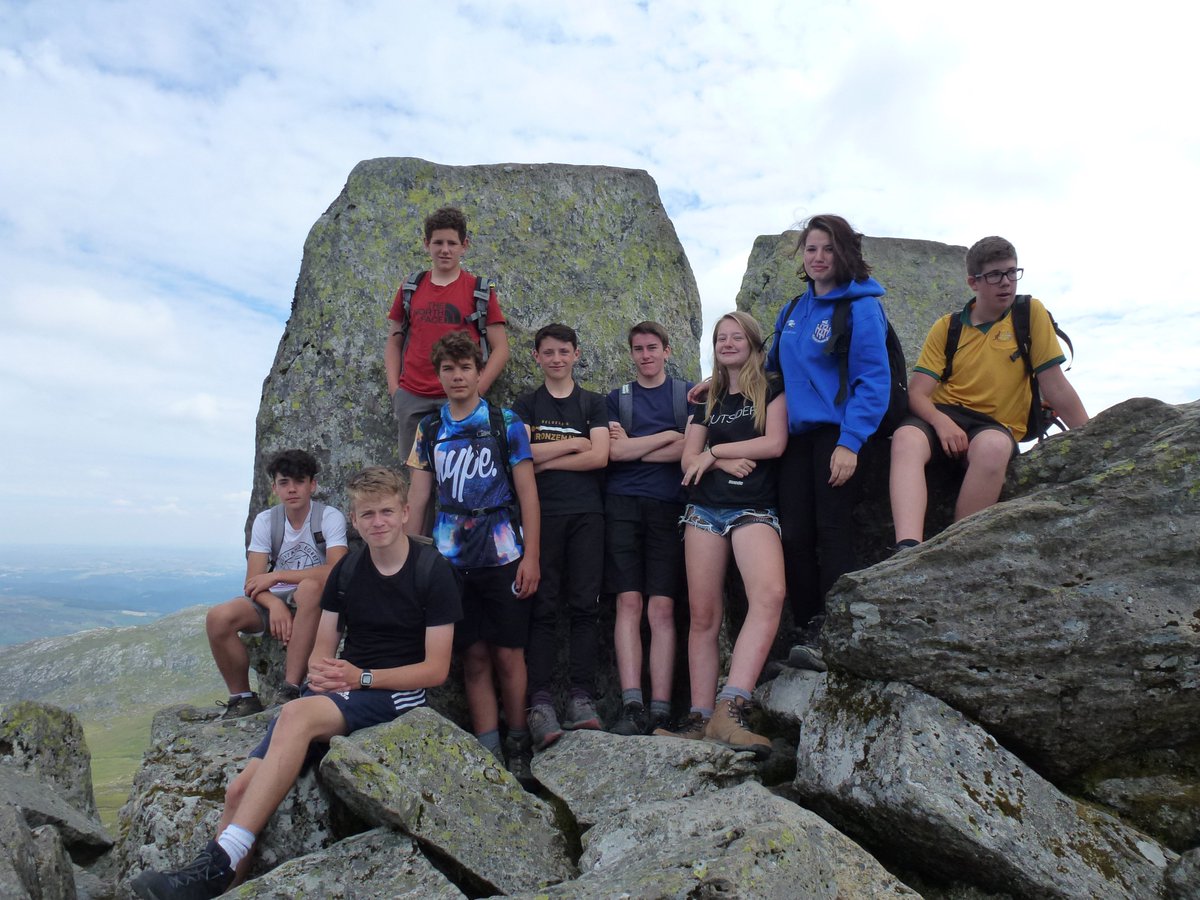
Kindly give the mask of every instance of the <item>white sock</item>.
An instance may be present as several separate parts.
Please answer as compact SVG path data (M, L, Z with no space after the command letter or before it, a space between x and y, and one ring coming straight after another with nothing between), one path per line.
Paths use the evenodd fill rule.
M217 839L218 843L230 858L230 868L235 870L238 865L249 853L255 841L255 834L235 824L230 824L221 833Z

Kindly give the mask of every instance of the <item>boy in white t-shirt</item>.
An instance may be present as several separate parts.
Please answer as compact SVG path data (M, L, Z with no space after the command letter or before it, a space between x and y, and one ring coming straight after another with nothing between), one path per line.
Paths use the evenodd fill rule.
M319 465L306 451L292 449L276 454L266 466L279 504L261 512L254 520L248 551L244 594L211 608L205 620L211 652L230 693L223 718L235 718L261 711L264 705L250 688L248 652L238 633L257 635L269 633L286 647L285 686L279 699L284 702L299 696L320 617L320 599L329 570L347 553L346 520L340 511L312 501Z

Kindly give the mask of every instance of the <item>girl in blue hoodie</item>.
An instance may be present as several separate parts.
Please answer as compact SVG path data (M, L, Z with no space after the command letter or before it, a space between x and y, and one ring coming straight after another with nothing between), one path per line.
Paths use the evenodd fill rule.
M889 364L886 347L886 317L879 299L885 292L862 257L862 237L840 216L820 215L805 222L796 249L803 254L802 278L808 283L808 291L782 309L775 325L776 340L769 355L767 369L782 374L788 415L788 444L780 464L779 513L785 557L787 591L799 642L788 657L791 665L825 670L816 639L824 617L824 595L840 575L855 568L853 514L859 451L881 422L889 402ZM839 397L841 382L839 355L826 352L831 338L836 302L849 300L848 328L850 332L845 396Z

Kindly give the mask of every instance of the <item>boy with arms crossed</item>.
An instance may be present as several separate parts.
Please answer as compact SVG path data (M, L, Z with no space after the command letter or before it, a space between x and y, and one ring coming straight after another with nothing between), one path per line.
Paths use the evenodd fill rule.
M669 723L676 640L673 603L682 579L683 556L679 522L685 505L679 474L686 418L680 423L676 413L678 387L664 369L671 352L666 330L657 322L645 321L630 328L628 340L637 380L611 392L607 399L610 436L609 465L606 490L606 591L616 594L615 648L623 703L622 714L611 730L622 735L644 734ZM648 719L643 700L641 618L644 604L651 632L649 663L652 702ZM628 430L621 422L622 393L631 407Z
M529 432L541 514L541 582L533 599L527 657L530 699L529 726L535 752L551 745L567 729L600 729L593 696L599 639L599 595L603 570L604 520L603 471L608 462L609 434L605 398L575 384L571 373L580 356L576 331L563 323L541 327L535 337L534 359L545 374L544 385L518 399L513 408ZM554 670L558 655L556 628L560 597L564 590L570 625L569 652L569 692L564 721L560 727L553 696Z
M313 494L317 489L318 464L310 454L301 450L287 450L273 456L266 468L279 504L260 513L254 520L248 551L244 594L211 608L206 617L206 629L213 657L230 694L222 718L235 718L259 712L264 708L257 695L250 690L248 653L238 634L259 635L268 632L287 648L282 702L298 698L320 619L320 601L329 570L347 553L346 524L341 511L320 505L320 522L315 523Z
M432 265L412 295L406 315L403 300L404 286L397 293L388 317L388 334L384 354L387 382L398 424L398 439L401 458L408 456L419 420L445 402L445 395L429 359L434 342L450 331L464 331L478 346L480 330L474 323L476 279L462 268L462 259L470 246L465 215L458 208L444 207L431 214L424 222L424 246ZM479 394L485 394L504 368L510 354L503 314L491 285L484 328L490 352L479 376Z
M532 783L530 742L525 707L527 679L524 650L528 638L530 603L539 583L540 516L533 466L526 429L510 410L493 409L478 394L482 366L480 348L465 334L454 331L437 340L430 357L449 401L420 422L409 460L412 511L406 528L416 534L432 499L437 498L433 535L437 548L462 575L463 617L454 646L464 654L464 679L469 711L475 735L498 759L502 757L493 669L498 677L508 730L504 745L509 771L526 785Z
M971 246L966 258L967 282L975 296L962 311L942 317L931 328L909 383L910 415L894 433L891 450L890 493L898 550L922 542L928 496L924 468L933 458L956 460L966 468L955 510L955 522L998 501L1008 465L1025 433L1032 394L1030 379L1018 347L1011 313L1023 269L1017 267L1017 252L1009 241L992 235ZM1071 429L1087 423L1088 414L1060 367L1065 360L1050 318L1041 301L1030 299L1031 362L1043 396ZM943 380L946 367L946 347L951 315L961 320L961 333L948 380Z
M366 550L350 556L332 571L321 601L322 613L309 667L310 681L304 696L285 705L241 773L229 785L217 836L189 866L174 872L145 871L132 882L133 893L142 898L212 898L229 889L237 872L244 874L254 841L301 772L313 742L327 743L331 737L390 721L425 702L425 689L443 683L449 669L455 622L462 616L454 570L442 559L434 559L428 570L428 588L422 596L417 571L422 554L437 553L433 548L413 542L405 536L407 486L400 472L371 467L356 475L347 486L354 524L366 543ZM342 566L353 566L345 592L339 589ZM345 644L341 658L334 658L344 630Z

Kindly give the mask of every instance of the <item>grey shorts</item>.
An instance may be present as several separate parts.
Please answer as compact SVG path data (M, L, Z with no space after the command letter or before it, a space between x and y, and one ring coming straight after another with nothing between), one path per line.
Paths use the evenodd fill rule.
M253 637L263 636L269 629L269 611L267 607L252 598L251 602L260 619L260 629L255 632L242 631L241 634ZM294 617L296 611L295 598L295 587L284 590L271 590L271 593L283 600Z
M415 440L418 425L424 416L437 410L447 400L443 397L425 397L413 394L399 387L392 396L393 410L397 419L398 437L398 448L402 466L406 464Z

